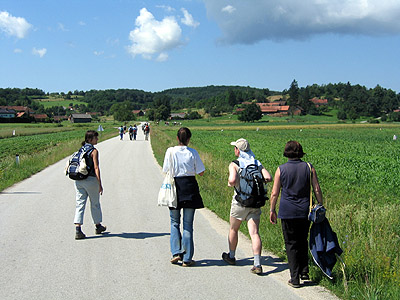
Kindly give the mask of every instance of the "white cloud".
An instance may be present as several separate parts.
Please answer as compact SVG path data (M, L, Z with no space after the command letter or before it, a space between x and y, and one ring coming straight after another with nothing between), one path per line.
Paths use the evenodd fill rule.
M46 48L38 49L35 48L35 46L32 50L32 54L39 56L40 56L41 59L47 52L47 49Z
M64 32L70 31L66 28L65 28L64 24L60 23L58 23L58 29Z
M86 26L86 23L82 21L80 21L79 20L78 25L82 26Z
M250 6L247 1L231 0L228 6L226 0L203 0L206 6L207 14L217 22L223 34L221 40L226 43L236 43L251 44L263 40L305 39L314 35L327 33L375 35L400 34L400 1L396 0L305 0L301 1L295 0L253 0ZM231 13L236 8L235 14Z
M112 38L108 38L106 41L107 44L111 46L118 46L120 42L118 38L114 39Z
M23 52L22 49L16 48L16 50L15 48L13 52L16 53L22 53Z
M168 54L166 53L163 53L159 54L159 55L156 60L160 62L166 61L168 58Z
M176 10L175 9L169 6L163 5L158 5L155 7L163 9L168 12L172 12Z
M182 8L181 11L183 12L184 16L181 20L182 23L188 26L196 28L196 27L200 25L200 23L194 20L193 16L184 8Z
M104 51L94 51L93 53L95 54L93 55L100 56L104 54Z
M1 11L0 14L0 31L4 32L8 35L13 36L15 36L20 39L25 38L29 31L32 27L32 25L27 22L24 18L20 17L15 17L11 15L7 12L5 11Z
M161 21L156 20L152 14L145 8L140 9L140 15L136 18L135 25L136 25L135 29L130 32L129 38L132 43L127 49L130 54L134 56L139 55L146 59L152 59L153 55L158 55L157 60L164 60L168 58L168 54L165 52L181 45L181 35L182 31L175 18L173 17L166 17Z
M235 10L236 12L236 8L230 5L228 5L224 7L220 10L223 12L226 12L230 14L232 14Z

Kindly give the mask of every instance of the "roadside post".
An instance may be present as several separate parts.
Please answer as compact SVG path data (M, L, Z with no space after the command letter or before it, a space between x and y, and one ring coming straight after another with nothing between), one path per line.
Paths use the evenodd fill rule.
M104 132L104 130L101 124L100 124L97 130L99 133L100 131L100 137L103 130Z

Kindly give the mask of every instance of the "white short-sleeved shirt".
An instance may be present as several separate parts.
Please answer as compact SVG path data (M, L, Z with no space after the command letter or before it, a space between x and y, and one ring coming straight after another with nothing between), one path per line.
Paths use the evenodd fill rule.
M167 149L164 160L163 167L163 171L164 173L168 172L170 164L170 152L173 151L173 163L174 167L173 174L174 177L190 176L194 176L206 170L205 169L203 162L202 162L198 153L195 149L185 146L174 146L176 147L171 147Z

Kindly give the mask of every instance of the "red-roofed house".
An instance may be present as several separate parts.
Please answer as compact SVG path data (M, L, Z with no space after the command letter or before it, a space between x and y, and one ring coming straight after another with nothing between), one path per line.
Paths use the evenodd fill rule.
M316 107L327 105L328 105L328 100L326 99L320 99L315 97L315 98L310 99L311 103L312 101Z
M43 122L46 121L47 117L48 118L47 114L33 114L32 116L35 120L35 121L39 122Z
M141 110L134 110L131 112L135 115L140 116L144 116L144 112Z

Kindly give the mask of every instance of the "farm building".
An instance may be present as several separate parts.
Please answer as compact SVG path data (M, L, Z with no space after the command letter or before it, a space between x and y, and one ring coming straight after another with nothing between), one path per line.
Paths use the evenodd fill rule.
M171 113L170 115L170 119L184 119L186 117L186 113Z
M285 105L283 105L287 103L284 101L276 101L278 102L266 103L257 103L257 104L260 108L262 113L265 114L271 115L272 114L278 114L287 115L289 110L289 106Z
M10 109L4 108L6 109L1 108L0 111L0 118L6 118L8 119L15 118L16 115L16 111L14 109Z
M34 119L36 122L44 122L48 119L48 115L46 114L32 114L34 115L31 115Z
M72 114L69 119L72 123L89 123L93 120L92 119L91 115L87 114Z
M131 112L135 115L140 116L144 116L145 113L141 110L134 110Z
M309 100L314 103L315 107L323 106L328 105L328 100L326 99L313 98Z

